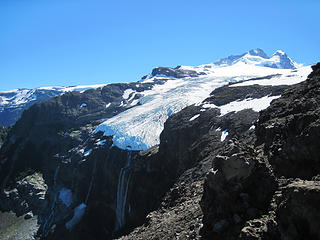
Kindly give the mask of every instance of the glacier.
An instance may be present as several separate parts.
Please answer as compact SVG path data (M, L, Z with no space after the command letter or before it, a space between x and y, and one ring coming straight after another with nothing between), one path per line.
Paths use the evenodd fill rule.
M240 86L256 84L263 85L290 85L298 83L305 80L311 71L311 66L304 67L295 63L287 57L285 53L278 50L271 58L267 58L257 50L255 52L250 51L238 58L233 63L225 64L218 64L214 63L197 66L179 66L179 69L186 70L191 70L201 74L196 77L186 77L182 78L166 77L160 77L166 80L164 84L155 84L152 89L139 92L142 96L135 106L113 117L107 119L96 128L95 133L101 131L107 136L112 136L113 144L119 148L129 150L145 150L155 145L159 144L159 138L165 123L169 116L192 104L198 104L207 98L214 89L230 83L239 83L233 86ZM235 102L231 103L227 106L221 107L222 114L232 111L237 111L246 108L251 108L257 112L269 106L270 102L277 97L271 97L256 100L254 99L245 100L245 102ZM281 68L281 57L278 56L284 56L292 62L293 68ZM123 99L127 99L136 93L131 89L126 89L123 95ZM159 76L148 75L144 80L146 82L156 82ZM278 67L270 67L265 65L270 64ZM246 107L246 103L251 106Z

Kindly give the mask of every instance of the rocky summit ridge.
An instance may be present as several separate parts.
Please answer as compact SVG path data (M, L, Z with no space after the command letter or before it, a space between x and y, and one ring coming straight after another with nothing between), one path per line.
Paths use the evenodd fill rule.
M317 205L319 198L319 123L319 93L320 64L314 65L312 73L310 67L299 67L295 69L281 69L240 62L229 66L202 65L197 67L157 68L139 82L112 84L82 92L69 92L32 105L10 129L1 128L2 144L0 152L0 219L0 239L268 239L319 239L319 212ZM260 50L250 54L263 55Z

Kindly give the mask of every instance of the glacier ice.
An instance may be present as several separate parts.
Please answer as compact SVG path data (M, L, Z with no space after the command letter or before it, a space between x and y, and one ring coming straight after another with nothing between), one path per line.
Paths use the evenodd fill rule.
M152 89L140 92L139 104L135 105L131 108L113 117L107 119L96 128L95 132L102 131L105 136L112 136L114 146L122 149L133 150L145 150L155 145L159 144L159 136L163 129L165 121L173 114L181 110L187 106L201 102L208 97L214 89L230 83L242 82L238 85L255 84L278 85L283 84L290 85L305 80L307 76L311 71L311 67L302 67L294 70L290 69L272 68L263 66L264 61L279 61L276 59L267 59L263 58L263 54L257 50L254 54L246 55L242 55L242 61L238 61L231 65L226 65L218 66L215 64L209 64L192 67L193 66L180 66L181 69L188 70L192 70L199 73L206 72L206 74L197 77L173 78L168 78L164 84L155 84ZM233 102L228 105L220 107L223 115L231 111L239 111L246 108L251 108L256 111L266 108L275 97L266 97L261 99L247 99L242 102ZM135 92L131 89L126 89L123 95L123 99L131 99ZM270 79L246 81L251 79L267 77L274 74L276 77ZM203 104L203 112L206 108L217 107L214 104ZM148 82L156 82L151 75L143 81Z

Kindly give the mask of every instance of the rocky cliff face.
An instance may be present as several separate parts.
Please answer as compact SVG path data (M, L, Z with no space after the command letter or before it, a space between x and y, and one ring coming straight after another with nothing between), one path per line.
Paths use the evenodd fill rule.
M7 136L7 134L9 130L8 128L1 126L0 127L0 149L1 147L5 141L5 140Z
M205 238L236 239L320 239L318 228L319 211L314 205L319 197L319 160L318 143L319 133L318 115L319 107L317 98L320 87L319 82L319 63L313 67L314 71L305 82L285 91L282 97L273 101L269 108L261 112L259 120L256 124L256 142L251 142L251 146L234 147L234 142L228 143L227 148L213 160L213 167L206 178L201 205L204 215L202 233Z
M316 208L319 190L318 177L318 144L312 141L317 137L318 110L317 97L319 73L318 64L307 81L291 89L286 85L273 86L232 84L216 89L202 102L187 107L167 119L160 137L160 144L143 151L135 151L115 147L112 136L106 136L101 132L94 131L104 118L109 118L134 107L141 97L140 93L153 87L155 82L143 82L128 84L115 84L82 93L69 93L34 105L24 112L23 116L10 131L2 148L0 170L1 194L0 207L2 211L11 211L27 219L37 219L39 224L27 230L38 238L47 239L196 239L204 238L235 239L298 239L304 235L317 240L317 221L319 212ZM255 107L243 108L242 104L273 99L282 93L283 97L273 101L271 107L259 114ZM167 76L177 74L176 78L188 78L195 73L177 69L157 69L154 74ZM293 139L300 139L301 148L292 149ZM264 78L247 81L268 80L277 77L269 75ZM124 98L127 89L136 92ZM157 84L164 84L166 80L159 77ZM301 161L307 161L307 166L300 167ZM294 99L301 99L299 104L294 104Z

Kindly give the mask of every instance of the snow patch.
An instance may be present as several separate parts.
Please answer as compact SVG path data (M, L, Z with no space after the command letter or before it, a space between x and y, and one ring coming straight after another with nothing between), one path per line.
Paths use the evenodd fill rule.
M92 149L91 149L87 150L87 151L83 153L84 157L88 156L92 151Z
M265 75L265 79L252 80L246 81L243 82L230 85L230 87L232 87L247 86L256 84L261 85L268 86L289 85L291 85L299 83L306 80L308 75L311 73L312 69L309 65L306 67L300 68L298 72L287 71L280 75L277 75L269 79L269 77Z
M224 130L221 135L221 142L225 140L228 135L229 134L227 130Z
M129 98L130 94L134 93L135 91L132 89L126 89L123 94L122 98L126 100Z
M251 109L254 111L258 112L269 107L270 104L272 100L279 98L281 96L274 96L272 97L266 96L261 98L255 99L250 98L240 101L234 101L224 105L217 107L219 108L221 112L221 116L225 115L228 113L233 112L237 112L246 109Z
M86 107L88 105L86 103L82 103L80 106L80 108Z
M66 188L62 188L59 193L59 198L68 208L72 203L72 194L71 190Z
M96 143L97 146L101 146L105 145L106 141L106 139L102 140L100 140L97 142Z
M190 118L189 121L193 121L194 120L200 116L200 114L196 114L196 115Z
M65 226L68 230L72 230L72 228L80 222L82 218L85 213L86 208L86 204L82 203L81 204L77 206L74 210L74 214L71 220L68 221L65 225Z
M111 104L112 103L108 103L108 105L107 103L105 107L108 108Z

